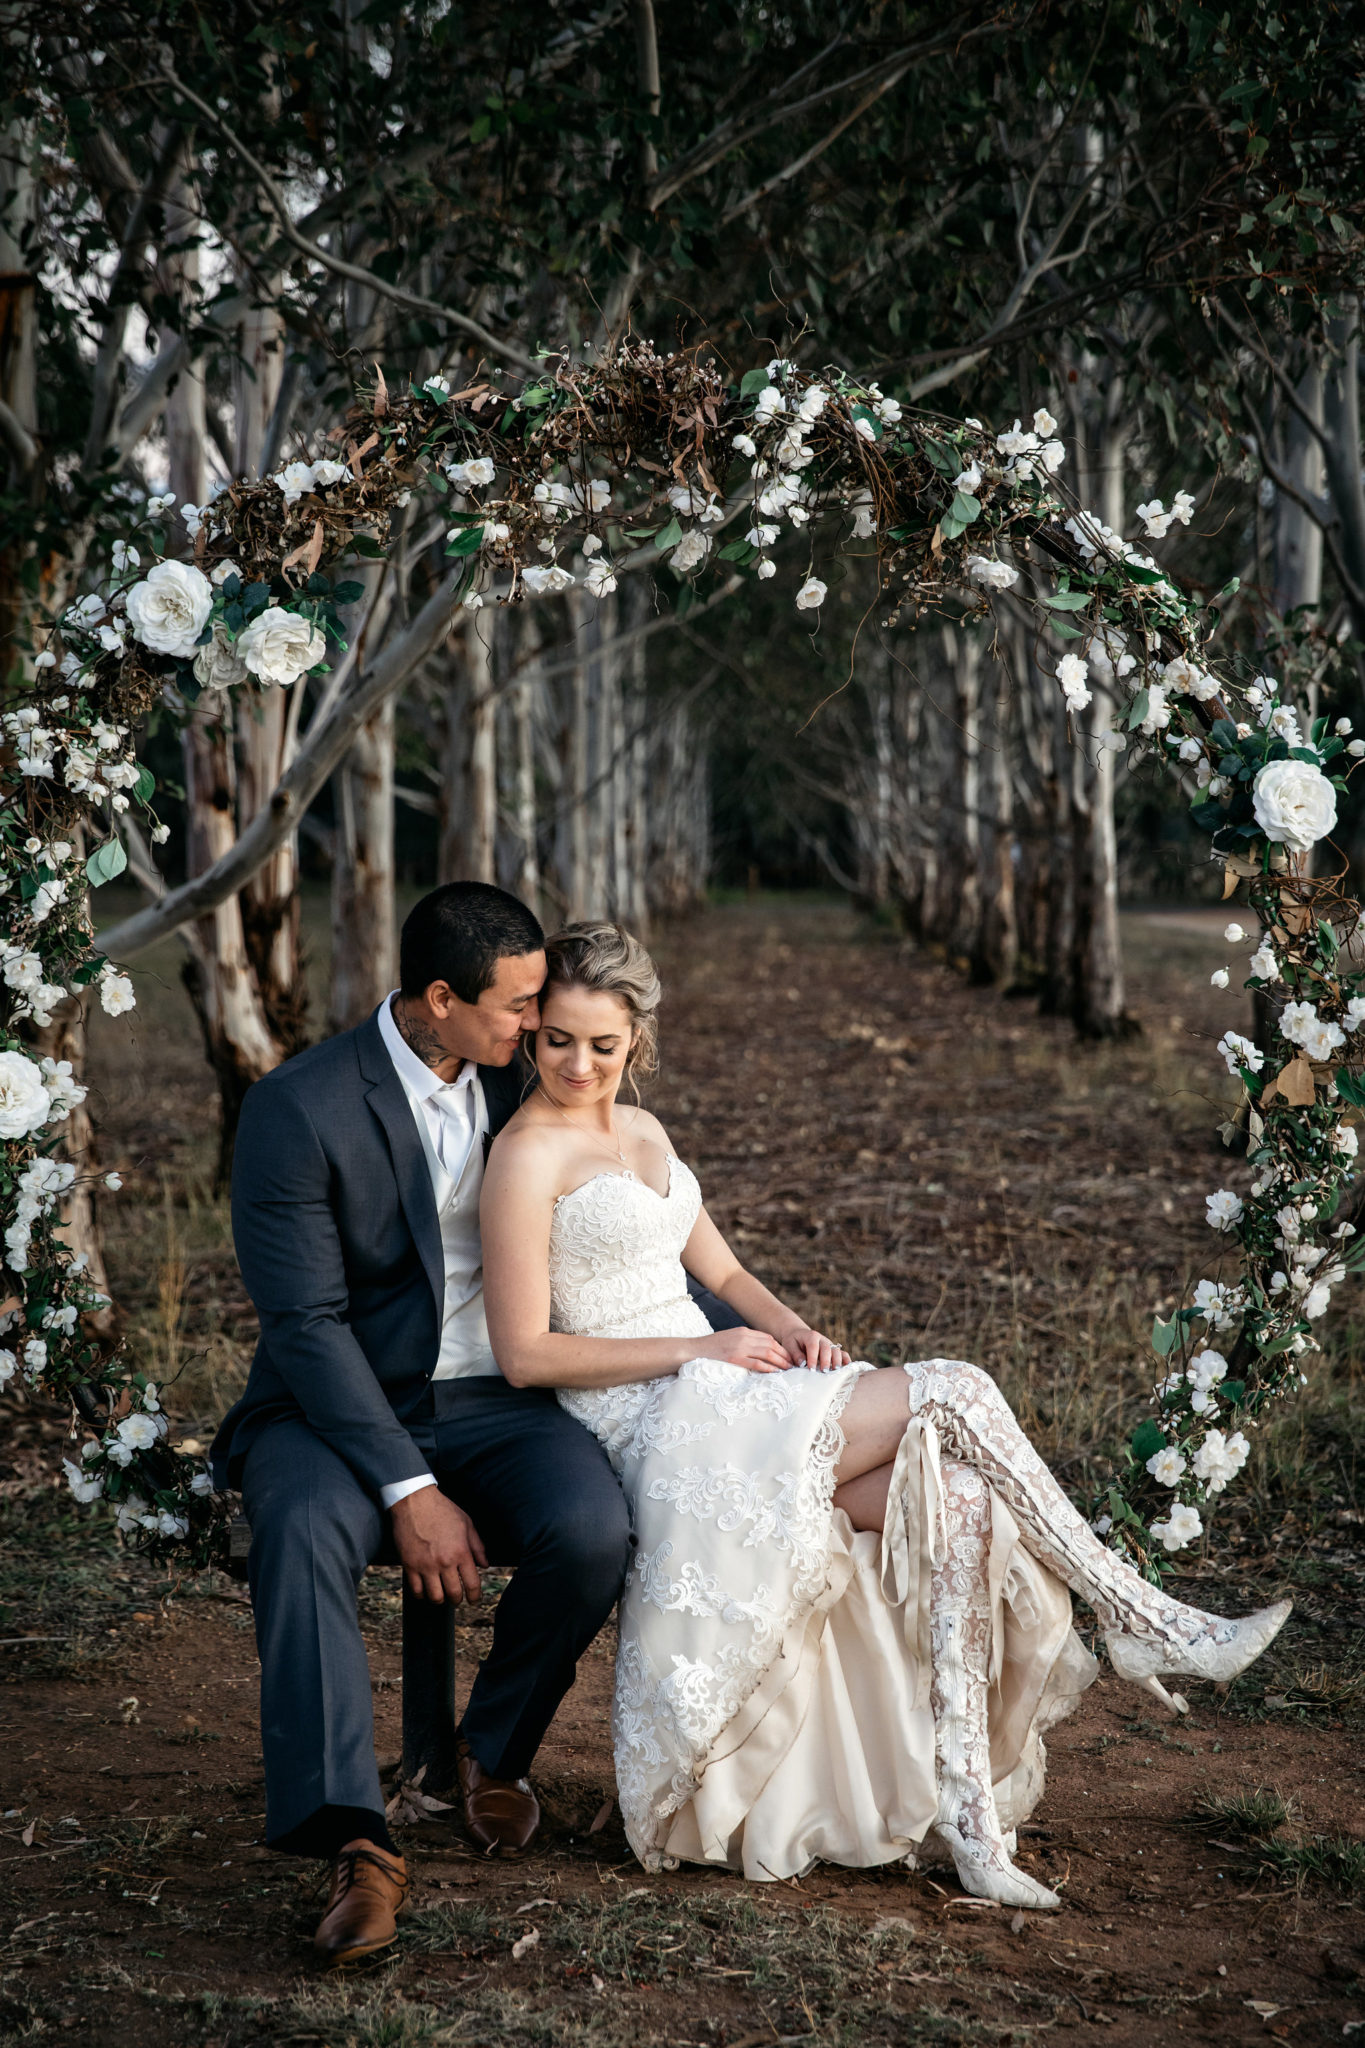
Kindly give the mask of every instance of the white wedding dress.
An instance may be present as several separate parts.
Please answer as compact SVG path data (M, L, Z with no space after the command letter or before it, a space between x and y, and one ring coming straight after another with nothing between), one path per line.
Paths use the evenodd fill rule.
M602 1172L556 1202L549 1245L553 1330L613 1339L696 1335L697 1355L674 1376L602 1390L558 1390L559 1402L603 1441L631 1507L638 1547L621 1604L613 1737L619 1798L630 1846L649 1868L687 1860L726 1865L753 1879L785 1879L821 1859L849 1866L947 1860L937 1836L934 1662L951 1660L955 1628L979 1671L996 1804L1005 1831L1027 1817L1044 1789L1043 1729L1069 1711L1097 1668L1073 1631L1067 1587L1024 1548L1004 1477L989 1487L940 1454L940 1431L929 1413L909 1414L883 1533L858 1532L832 1502L844 1404L867 1366L758 1375L706 1356L710 1325L687 1293L681 1254L702 1206L699 1185L684 1163L672 1158L664 1197L628 1172ZM981 1597L954 1602L954 1572L979 1536ZM937 1359L915 1368L926 1408L945 1375L975 1372Z

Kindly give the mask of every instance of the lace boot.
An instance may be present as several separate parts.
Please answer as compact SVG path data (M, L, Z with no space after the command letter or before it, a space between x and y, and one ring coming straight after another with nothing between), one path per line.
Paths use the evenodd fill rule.
M1239 1621L1218 1617L1177 1600L1150 1583L1098 1539L1028 1441L999 1389L981 1368L967 1362L938 1359L906 1364L910 1412L932 1420L945 1449L980 1472L1015 1515L1027 1548L1091 1605L1101 1622L1115 1673L1150 1690L1174 1712L1188 1711L1183 1699L1166 1691L1162 1678L1199 1677L1227 1683L1265 1650L1293 1607L1288 1599Z
M938 1797L937 1833L950 1853L965 1892L1017 1908L1055 1909L1062 1903L1056 1894L1014 1866L1001 1828L993 1792L987 1718L991 1619L988 1573L991 1523L991 1497L984 1479L969 1466L945 1460L942 1471L948 1542L944 1562L933 1569L930 1598L931 1677L930 1698L935 1730L935 1762Z

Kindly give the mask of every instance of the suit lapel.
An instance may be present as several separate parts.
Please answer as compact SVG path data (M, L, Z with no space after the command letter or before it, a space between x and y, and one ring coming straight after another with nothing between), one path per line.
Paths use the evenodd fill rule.
M445 1278L441 1235L430 1171L409 1101L380 1035L377 1020L373 1016L357 1029L357 1047L366 1087L366 1099L385 1132L395 1175L399 1199L434 1294L439 1319L444 1310Z

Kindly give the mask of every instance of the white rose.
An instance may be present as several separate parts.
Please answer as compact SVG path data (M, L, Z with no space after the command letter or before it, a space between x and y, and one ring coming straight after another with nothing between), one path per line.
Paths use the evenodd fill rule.
M236 645L237 657L265 684L291 685L322 659L326 650L326 636L302 616L269 605L242 630Z
M195 653L196 644L212 609L213 593L207 578L194 565L165 560L152 568L146 577L128 592L126 603L128 621L136 638L150 650L177 658L188 658Z
M100 1498L103 1491L103 1480L97 1475L87 1475L69 1460L63 1459L63 1465L71 1492L79 1503L88 1504Z
M1019 580L1019 572L1011 566L995 559L972 553L968 558L967 566L970 578L987 588L1006 590L1012 588Z
M796 595L795 603L798 609L807 610L820 608L827 594L827 585L812 575L806 581Z
M214 626L212 639L198 650L193 665L196 678L204 688L227 689L246 681L248 671L233 646L223 625L218 623Z
M680 541L668 557L669 567L679 574L686 574L700 566L706 559L710 549L710 538L704 533L694 528L685 532Z
M1186 1469L1186 1460L1177 1448L1168 1446L1146 1461L1146 1469L1162 1485L1175 1486Z
M1152 1522L1150 1530L1151 1535L1163 1544L1168 1553L1185 1548L1202 1534L1202 1521L1196 1508L1177 1502L1165 1522Z
M1300 852L1306 851L1333 830L1337 820L1336 790L1320 769L1311 763L1289 759L1271 762L1261 769L1254 784L1253 805L1256 820L1268 840Z
M1231 1190L1221 1189L1206 1197L1206 1217L1209 1227L1219 1231L1230 1231L1242 1218L1245 1209L1242 1200Z
M350 473L346 465L331 459L323 459L312 464L314 488L327 487L339 482Z
M572 586L575 580L573 574L557 564L544 567L529 566L522 573L522 581L525 587L535 595L557 594Z
M101 1003L106 1013L115 1016L123 1014L137 1006L132 981L125 975L113 973L104 975L100 982L100 993Z
M22 1139L41 1127L48 1119L50 1103L39 1066L20 1052L0 1051L0 1139L9 1140Z
M313 465L301 461L294 461L275 474L272 479L283 494L286 504L291 504L313 489L314 479Z
M158 1437L158 1430L154 1421L148 1416L140 1414L126 1416L118 1425L118 1436L127 1447L133 1450L146 1449L154 1445Z

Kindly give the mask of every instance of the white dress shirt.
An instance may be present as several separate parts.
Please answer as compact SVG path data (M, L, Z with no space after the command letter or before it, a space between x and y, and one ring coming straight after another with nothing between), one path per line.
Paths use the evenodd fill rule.
M383 1003L378 1013L379 1031L420 1126L424 1125L442 1165L452 1181L459 1182L481 1118L482 1105L476 1064L465 1060L455 1081L446 1083L416 1055L400 1032L391 1009L396 990Z
M454 1081L445 1082L415 1054L400 1032L391 1010L396 990L383 1002L377 1015L380 1033L412 1110L432 1178L442 1229L443 1251L447 1256L447 1286L440 1355L432 1378L445 1379L496 1372L482 1316L481 1267L470 1255L469 1233L477 1233L478 1196L482 1178L482 1140L487 1127L487 1113L475 1063L466 1061ZM381 1504L387 1511L408 1494L437 1481L429 1474L382 1487ZM452 1281L451 1251L460 1265L463 1286Z

